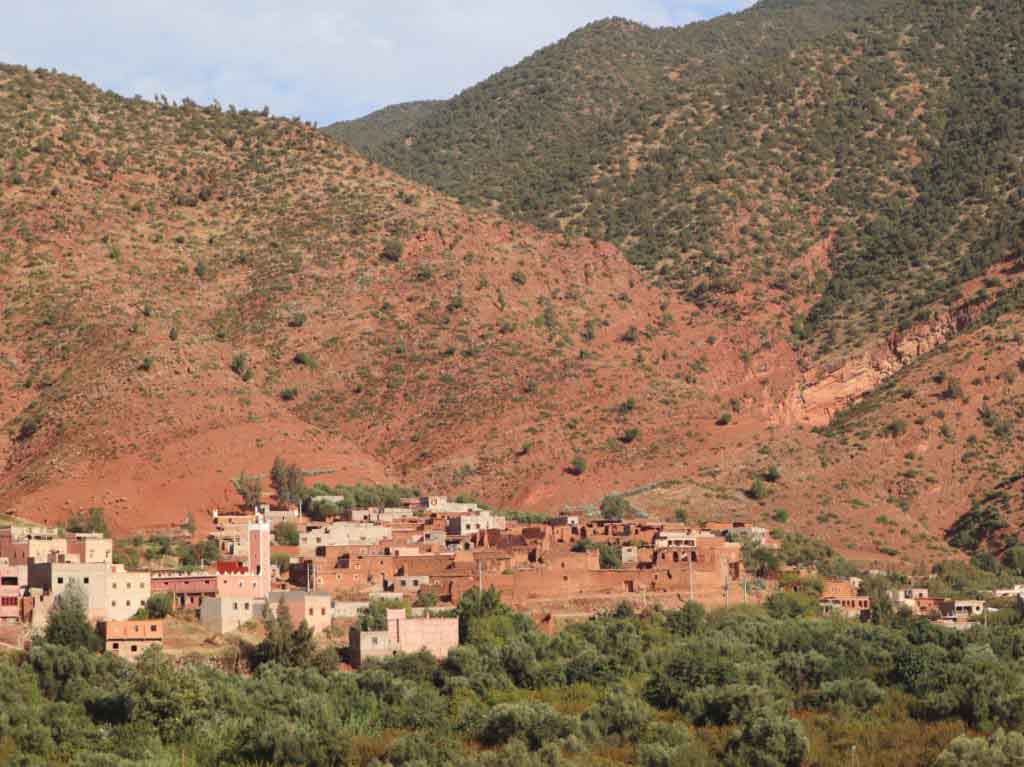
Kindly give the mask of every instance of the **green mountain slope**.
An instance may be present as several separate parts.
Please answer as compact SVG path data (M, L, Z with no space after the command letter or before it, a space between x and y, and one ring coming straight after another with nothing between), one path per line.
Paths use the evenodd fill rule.
M616 19L589 26L437 107L408 134L369 147L372 157L409 176L469 201L479 201L542 226L612 240L659 283L684 291L691 299L743 312L752 305L778 304L786 321L819 352L840 351L917 319L956 299L960 286L996 261L1019 256L1024 229L1021 156L1024 152L1024 57L1020 56L1024 11L1020 3L970 0L853 0L781 0L761 3L746 12L678 29L653 29Z
M358 151L369 153L392 141L400 141L415 130L427 119L444 106L445 102L428 100L403 103L383 108L361 118L347 121L340 121L328 126L324 129L327 134L346 143Z

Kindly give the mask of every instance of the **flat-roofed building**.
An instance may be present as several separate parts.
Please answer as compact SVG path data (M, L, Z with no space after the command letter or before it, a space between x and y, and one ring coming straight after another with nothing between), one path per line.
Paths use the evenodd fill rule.
M162 647L164 635L164 621L160 619L138 619L136 620L120 620L104 621L99 624L100 633L104 640L106 652L113 654L128 660L135 660L151 647Z

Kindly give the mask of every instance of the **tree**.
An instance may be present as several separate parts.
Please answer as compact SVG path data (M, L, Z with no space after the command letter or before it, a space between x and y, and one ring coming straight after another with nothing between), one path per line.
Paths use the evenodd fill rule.
M635 510L626 498L620 494L609 494L603 498L600 504L600 509L603 516L607 519L624 519L635 515Z
M1008 732L1000 729L987 738L962 735L954 739L936 760L935 767L1013 767L1024 764L1024 735L1017 732Z
M295 546L299 545L299 533L297 527L294 522L288 521L284 521L277 525L274 531L275 539L278 545Z
M170 614L173 610L173 595L169 592L158 592L150 596L146 603L145 609L148 616L154 618L163 618Z
M283 457L276 457L271 470L271 484L280 503L289 504L301 502L306 488L303 472L299 466L288 462Z
M45 631L45 639L49 643L71 647L79 647L97 651L102 649L102 642L87 617L87 595L83 587L76 582L71 582L58 597L49 615Z
M801 767L808 750L808 741L799 722L773 712L762 712L749 718L740 730L733 735L729 742L727 751L729 762L734 765L746 767Z
M262 499L262 481L257 475L250 475L243 471L235 481L236 489L242 498L244 506L254 506L259 504Z
M750 489L747 492L748 497L754 500L763 500L768 494L768 487L762 478L758 477L754 479Z
M109 528L106 522L103 509L97 507L93 507L85 511L73 513L69 518L65 528L70 532L79 533L98 533L109 537Z
M267 635L257 648L255 655L255 666L272 661L289 666L306 666L314 663L318 654L312 630L304 618L297 627L293 627L291 614L282 600L276 610L266 609L264 621Z

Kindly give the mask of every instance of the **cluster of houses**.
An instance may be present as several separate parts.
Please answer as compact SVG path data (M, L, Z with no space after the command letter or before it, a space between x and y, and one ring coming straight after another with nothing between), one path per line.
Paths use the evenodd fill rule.
M67 533L47 527L0 527L0 620L41 628L61 595L74 582L84 591L89 619L96 623L109 651L131 659L164 640L164 623L142 612L151 594L168 593L175 610L192 611L210 633L230 633L272 611L286 610L295 624L304 620L316 634L330 630L336 621L353 622L373 599L396 598L414 608L388 610L384 622L370 630L350 629L350 656L357 665L367 658L425 649L442 658L458 643L458 621L434 613L455 606L470 588L496 589L506 604L535 613L573 608L582 613L625 600L647 604L677 605L690 600L712 607L763 600L776 584L747 576L743 559L743 541L754 540L763 547L778 548L766 528L737 523L691 527L683 523L601 519L565 514L543 522L519 523L471 503L454 502L441 495L404 499L399 507L346 508L343 498L324 496L312 499L311 508L332 508L332 516L318 521L303 515L298 507L275 509L262 504L250 510L211 513L219 559L196 571L129 570L113 561L112 541L98 534ZM984 602L930 598L926 589L905 589L889 595L895 605L957 628L984 613ZM856 578L826 581L819 601L823 611L864 620L872 607ZM299 544L281 545L274 532L285 524Z
M469 588L496 589L506 603L525 610L576 602L648 598L652 601L690 599L711 605L735 603L753 597L745 592L746 578L738 533L772 544L767 529L726 525L695 530L684 525L649 521L593 520L566 514L543 523L519 524L470 503L455 503L442 496L406 499L401 507L341 510L339 516L322 523L296 517L300 532L286 575L291 586L355 601L382 596L402 597L416 604L456 605ZM614 547L622 561L602 567L601 546ZM221 546L232 547L237 536L227 532L237 525L224 525L224 533L232 539ZM333 501L329 496L312 501Z

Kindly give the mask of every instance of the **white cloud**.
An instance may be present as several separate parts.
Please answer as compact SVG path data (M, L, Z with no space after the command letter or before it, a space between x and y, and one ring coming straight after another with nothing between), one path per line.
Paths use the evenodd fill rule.
M257 108L267 105L276 113L325 122L359 115L386 104L415 99L447 97L592 20L617 15L656 25L677 24L750 5L752 0L516 0L294 0L286 4L271 0L179 0L172 5L162 0L49 0L23 4L0 25L0 52L5 62L60 69L126 95L162 93L177 101L186 96L204 103L217 99L223 104Z

